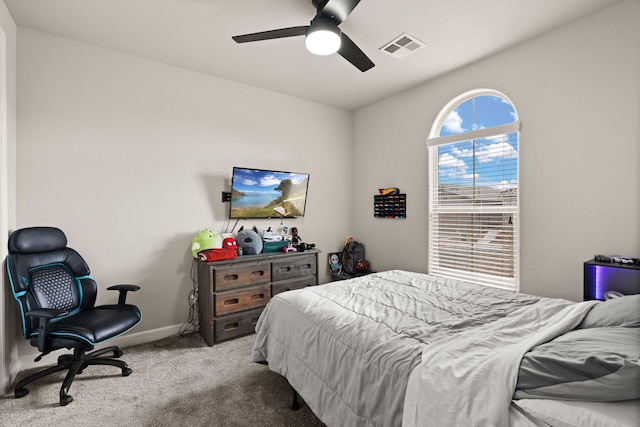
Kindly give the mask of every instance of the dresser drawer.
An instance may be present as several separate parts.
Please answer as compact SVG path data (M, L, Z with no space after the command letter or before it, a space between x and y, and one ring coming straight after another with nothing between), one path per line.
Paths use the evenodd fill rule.
M316 286L316 276L307 276L300 278L283 281L276 283L272 283L271 288L271 295L272 297L277 294L282 292L299 289L309 286Z
M261 307L245 311L240 313L227 315L215 318L213 321L214 325L214 342L218 342L229 339L253 333L255 332L255 326L264 307Z
M233 313L254 308L265 306L270 299L270 284L253 286L231 291L218 293L214 293L213 298L214 316L221 316L226 314Z
M216 343L249 334L255 332L255 325L261 313L273 295L283 292L318 285L317 273L318 267L317 256L319 249L305 252L279 253L270 253L242 256L234 259L209 262L197 260L198 304L200 316L199 332L208 345L212 346Z
M271 280L274 282L279 281L317 274L316 256L313 253L305 256L300 256L271 262Z
M266 261L258 261L256 262L248 262L237 265L228 265L212 267L204 264L204 268L208 270L204 275L199 275L199 280L209 280L213 284L212 291L217 292L244 286L261 284L271 282L271 277L270 262Z

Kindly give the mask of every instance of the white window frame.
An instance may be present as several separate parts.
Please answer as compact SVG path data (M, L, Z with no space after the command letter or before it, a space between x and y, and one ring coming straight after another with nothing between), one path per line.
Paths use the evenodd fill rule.
M462 94L452 100L443 108L434 122L426 145L428 149L429 187L429 225L428 270L430 274L462 280L515 291L519 291L520 267L520 224L519 205L520 193L519 170L521 141L520 134L520 123L518 119L511 123L440 137L440 132L446 120L455 108L472 98L480 96L493 96L501 98L510 103L515 112L515 107L512 101L503 94L491 89L477 89ZM486 206L477 206L463 205L453 206L446 204L439 204L438 196L439 186L439 169L438 146L446 145L511 133L516 133L518 144L516 198L514 205ZM513 266L512 275L507 276L492 274L480 271L471 271L452 267L445 262L439 263L440 256L456 256L451 250L444 250L438 239L439 233L437 224L440 214L457 214L463 214L477 213L482 214L498 214L509 215L512 222L513 244Z

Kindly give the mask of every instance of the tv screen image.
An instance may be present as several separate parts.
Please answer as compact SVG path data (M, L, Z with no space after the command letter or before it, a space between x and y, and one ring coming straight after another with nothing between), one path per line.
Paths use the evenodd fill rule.
M229 216L232 219L298 217L304 217L309 178L310 174L280 171L234 167L232 176L231 189L231 198Z

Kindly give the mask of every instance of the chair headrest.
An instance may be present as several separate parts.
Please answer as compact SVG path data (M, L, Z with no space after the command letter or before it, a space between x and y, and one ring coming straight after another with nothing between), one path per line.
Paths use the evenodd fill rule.
M41 253L64 249L67 244L67 239L62 230L54 227L31 227L17 230L13 232L9 238L8 247L10 253L19 253L28 254Z

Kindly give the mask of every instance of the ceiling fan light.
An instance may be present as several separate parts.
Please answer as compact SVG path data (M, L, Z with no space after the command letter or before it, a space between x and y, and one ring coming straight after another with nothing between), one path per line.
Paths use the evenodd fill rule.
M323 26L320 28L315 28L312 25L307 33L305 41L306 47L311 53L318 55L329 55L338 51L341 44L341 34L339 28L336 26Z

